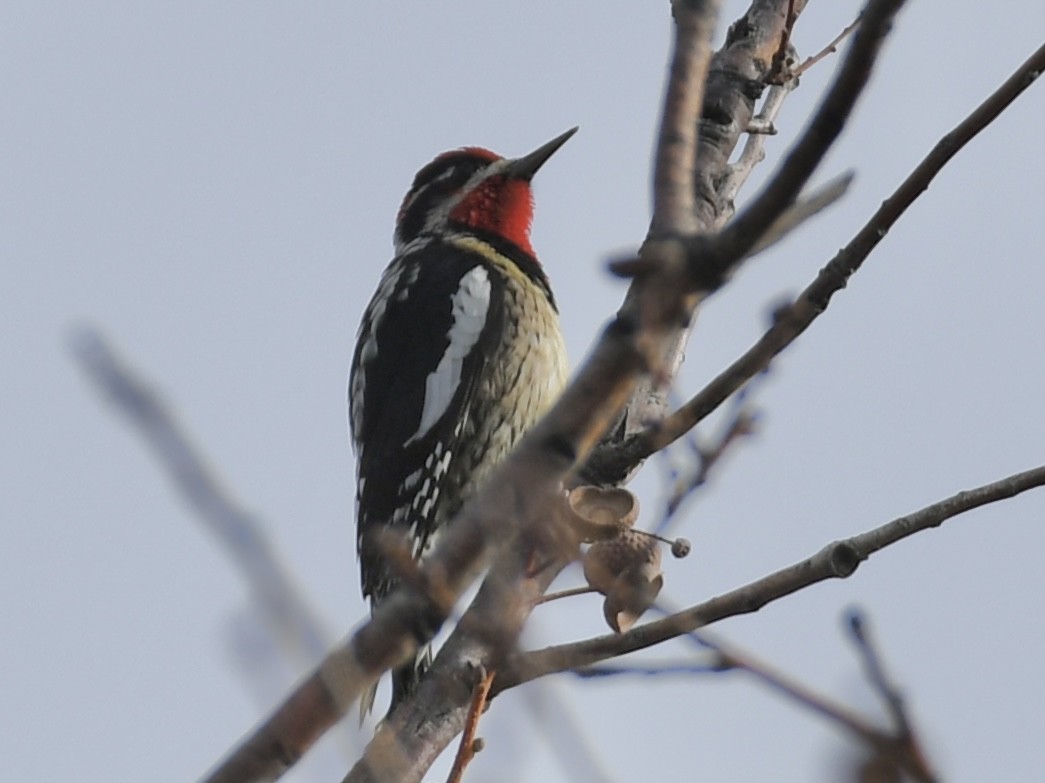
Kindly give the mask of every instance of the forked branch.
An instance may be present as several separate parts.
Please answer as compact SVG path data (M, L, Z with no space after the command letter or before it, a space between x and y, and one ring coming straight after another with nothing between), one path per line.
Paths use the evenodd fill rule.
M633 286L632 305L619 313L558 403L490 477L478 495L464 507L423 565L419 585L403 584L346 643L336 649L304 684L206 779L212 783L275 780L300 757L379 675L404 661L444 623L458 597L499 554L510 553L520 531L540 540L562 499L562 483L579 462L584 460L633 394L639 381L652 375L658 384L666 380L664 360L692 317L697 298L716 289L761 236L792 203L844 123L864 84L900 0L872 0L835 83L811 128L763 195L738 217L748 234L741 236L731 226L711 238L680 233L674 219L653 221L671 232L644 245L644 268ZM687 2L681 7L696 15L686 27L694 35L710 35L717 2ZM388 777L387 768L370 766L378 779L410 780L416 777ZM496 646L503 651L513 647L515 636L505 636ZM668 96L678 87L683 96L698 88L670 84ZM706 43L697 42L693 52L708 53ZM553 551L543 553L549 562L562 556ZM701 68L681 68L679 73L699 73ZM784 5L795 12L799 3L789 2ZM556 531L547 531L547 540L556 540ZM699 153L681 157L700 161ZM513 616L514 607L508 603L506 615Z
M791 304L776 310L773 324L756 343L680 408L652 427L647 427L599 455L613 467L610 472L622 472L679 439L718 408L737 391L762 372L826 310L834 294L844 288L878 244L917 198L925 192L935 177L959 151L989 125L1045 71L1045 48L1044 44L1015 70L1011 76L964 120L944 136L850 241L819 273L817 277Z

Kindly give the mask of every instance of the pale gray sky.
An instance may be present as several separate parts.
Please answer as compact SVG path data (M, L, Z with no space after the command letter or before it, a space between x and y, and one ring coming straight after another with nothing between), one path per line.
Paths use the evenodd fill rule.
M5 544L0 550L1 748L8 780L194 780L267 710L251 699L229 655L230 623L244 611L244 587L132 433L98 399L70 361L65 342L75 323L95 323L163 391L235 496L261 516L301 584L338 636L363 617L352 535L352 465L344 409L347 368L359 316L390 254L393 217L415 170L443 149L472 143L518 155L577 123L582 129L539 175L534 243L558 291L574 366L620 300L624 287L603 272L609 254L636 247L648 223L648 167L671 32L667 3L489 3L63 2L8 0L0 9L0 226L3 284L0 288L0 497ZM831 309L776 366L755 397L762 414L762 433L735 451L683 517L694 555L667 565L666 597L676 604L695 603L937 499L1045 461L1042 217L1044 86L1037 85L953 163L891 233ZM848 605L864 605L942 774L952 781L1031 780L1044 767L1043 490L950 522L872 558L848 582L823 584L717 631L827 694L872 710L839 620ZM854 167L858 178L845 202L747 269L702 312L679 389L693 391L759 335L772 302L803 287L938 139L1002 81L1045 38L1045 8L1039 0L1011 0L990 14L972 0L921 0L904 11L864 102L819 179ZM551 682L620 780L827 780L837 731L733 674L707 678L579 683L561 676ZM497 702L482 726L490 744L469 774L472 781L567 780L512 695ZM537 614L529 644L563 641L604 632L599 601L583 598ZM811 2L794 37L803 55L819 49L854 16L856 1ZM818 65L788 102L767 151L774 161L801 125L839 59ZM654 460L638 485L650 516L659 507L661 462ZM745 4L728 2L728 22Z

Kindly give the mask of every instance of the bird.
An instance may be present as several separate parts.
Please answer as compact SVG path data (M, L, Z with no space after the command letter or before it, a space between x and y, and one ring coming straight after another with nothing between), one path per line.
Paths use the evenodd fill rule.
M422 560L464 503L557 398L567 382L568 364L556 303L547 275L529 240L533 209L532 177L576 131L574 127L520 158L505 158L481 147L464 147L441 154L418 171L398 211L394 233L394 257L386 267L361 320L349 374L349 421L357 468L356 497L357 545L363 595L375 610L402 580L403 558L391 563L388 533L396 535L414 560ZM420 648L414 661L393 671L390 714L414 689L433 659L430 646ZM372 709L376 685L361 699L360 719Z

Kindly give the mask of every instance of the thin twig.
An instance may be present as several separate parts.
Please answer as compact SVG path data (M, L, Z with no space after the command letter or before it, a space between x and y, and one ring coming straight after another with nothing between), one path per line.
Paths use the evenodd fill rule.
M588 586L578 587L565 589L554 592L541 595L535 602L538 605L565 598L597 592L592 588Z
M545 681L523 690L524 700L540 732L563 770L565 779L575 783L612 783L613 778L604 766L599 748L593 744L583 731L580 723L574 715L565 699L559 698L553 683Z
M175 416L148 384L120 359L102 334L90 327L81 327L74 334L71 344L72 353L85 374L146 441L184 500L207 530L222 544L228 556L241 572L259 606L267 629L296 671L306 670L320 660L332 639L290 578L257 518L245 510L234 500L200 453L191 443Z
M753 676L771 689L844 727L855 735L862 738L875 737L879 734L878 729L853 711L835 703L796 680L778 671L732 644L728 644L707 633L694 633L690 635L706 648L713 650L719 655L720 670L734 669L743 671Z
M860 611L852 611L848 617L849 631L864 665L865 674L872 687L884 701L893 725L892 743L875 748L885 763L907 769L918 781L935 781L935 775L931 770L915 731L899 689L886 674L881 655L872 640L866 619Z
M490 690L495 677L495 671L483 671L479 680L474 688L472 700L458 750L446 783L460 783L465 768L481 747L476 744L481 741L475 738L479 721L485 708Z
M748 252L748 258L754 257L780 242L802 225L841 199L848 191L854 177L853 172L845 172L821 186L812 189L801 196L777 218Z
M805 559L746 585L660 620L636 627L623 634L603 636L512 656L499 672L498 689L509 688L543 675L575 669L652 646L728 617L755 612L768 604L818 582L851 576L862 562L875 553L911 535L941 525L947 520L979 507L1015 496L1023 492L1045 485L1045 466L1041 466L953 496L858 535L832 543Z
M832 54L836 53L841 42L852 33L861 22L862 16L858 15L856 19L842 30L826 47L819 52L805 60L791 71L791 77L796 79L802 74L821 61Z
M935 776L928 769L909 732L892 733L883 731L856 713L780 672L731 644L727 645L705 633L690 634L704 646L718 652L723 668L734 668L748 673L773 690L844 728L896 768L907 771L920 783L935 783Z
M747 126L748 136L740 155L734 163L730 164L719 191L720 198L727 204L726 217L733 215L733 202L757 165L765 159L765 144L768 136L776 134L775 121L787 97L798 84L794 80L790 80L781 85L773 85L769 89L758 113Z
M894 16L906 0L871 0L864 13L864 21L860 26L835 79L806 129L760 194L715 237L712 246L695 245L697 252L692 261L693 272L698 283L714 291L728 275L732 268L715 262L709 263L705 251L719 252L728 246L731 256L747 254L766 230L796 198L837 139L870 77L880 49Z
M927 190L933 179L959 151L997 118L1045 69L1045 44L1013 72L1011 76L964 120L941 139L932 150L885 201L854 237L820 272L817 277L799 296L794 303L777 311L773 326L750 348L680 408L653 427L637 433L619 447L621 462L636 464L681 437L715 410L735 392L770 365L773 359L796 340L827 308L834 294L845 287L850 277L859 270L872 251L916 199ZM619 459L606 454L605 460Z
M662 677L667 676L688 676L700 674L718 673L722 671L721 661L716 657L715 661L702 664L696 663L684 663L637 665L614 665L602 664L574 669L568 673L582 679L599 679L618 676Z
M885 703L897 732L902 735L911 735L911 725L899 690L886 676L881 657L870 636L866 620L861 612L854 611L849 614L848 621L849 631L862 660L868 680Z
M687 439L696 458L696 467L686 475L678 475L665 506L664 512L656 528L657 534L664 535L670 526L683 502L706 483L712 469L738 440L754 432L756 414L742 402L738 402L736 409L721 433L708 444L700 444L695 437Z
M857 713L788 676L732 644L728 644L705 631L692 631L680 636L692 642L705 654L709 652L714 655L713 661L704 663L684 662L673 664L621 665L617 666L599 665L573 669L570 673L585 679L621 675L657 676L714 674L736 670L742 671L754 677L771 689L840 726L865 744L891 769L903 769L923 783L933 783L935 776L931 771L913 733L898 691L885 676L880 657L867 636L859 615L854 613L850 618L851 630L865 662L865 671L873 687L887 700L893 719L893 731L884 731Z

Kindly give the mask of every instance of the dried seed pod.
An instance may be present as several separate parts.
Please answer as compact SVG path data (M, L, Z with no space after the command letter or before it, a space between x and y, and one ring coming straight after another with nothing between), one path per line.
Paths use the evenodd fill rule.
M681 537L674 539L671 545L671 553L675 558L679 559L687 557L690 554L692 547L691 543L688 539Z
M604 616L611 629L618 633L623 633L630 629L641 616L655 601L663 585L663 578L658 566L651 563L645 563L638 567L627 570L616 582L612 591L607 596L603 606Z
M661 573L661 548L656 540L633 529L627 529L615 538L593 544L584 555L583 564L585 577L591 587L606 596L604 615L611 628L617 632L622 632L631 626L654 601L664 583Z
M619 488L603 488L592 486L575 487L569 494L568 503L571 513L570 523L585 542L604 541L616 538L620 533L633 525L638 515L639 505L636 496L627 489Z

